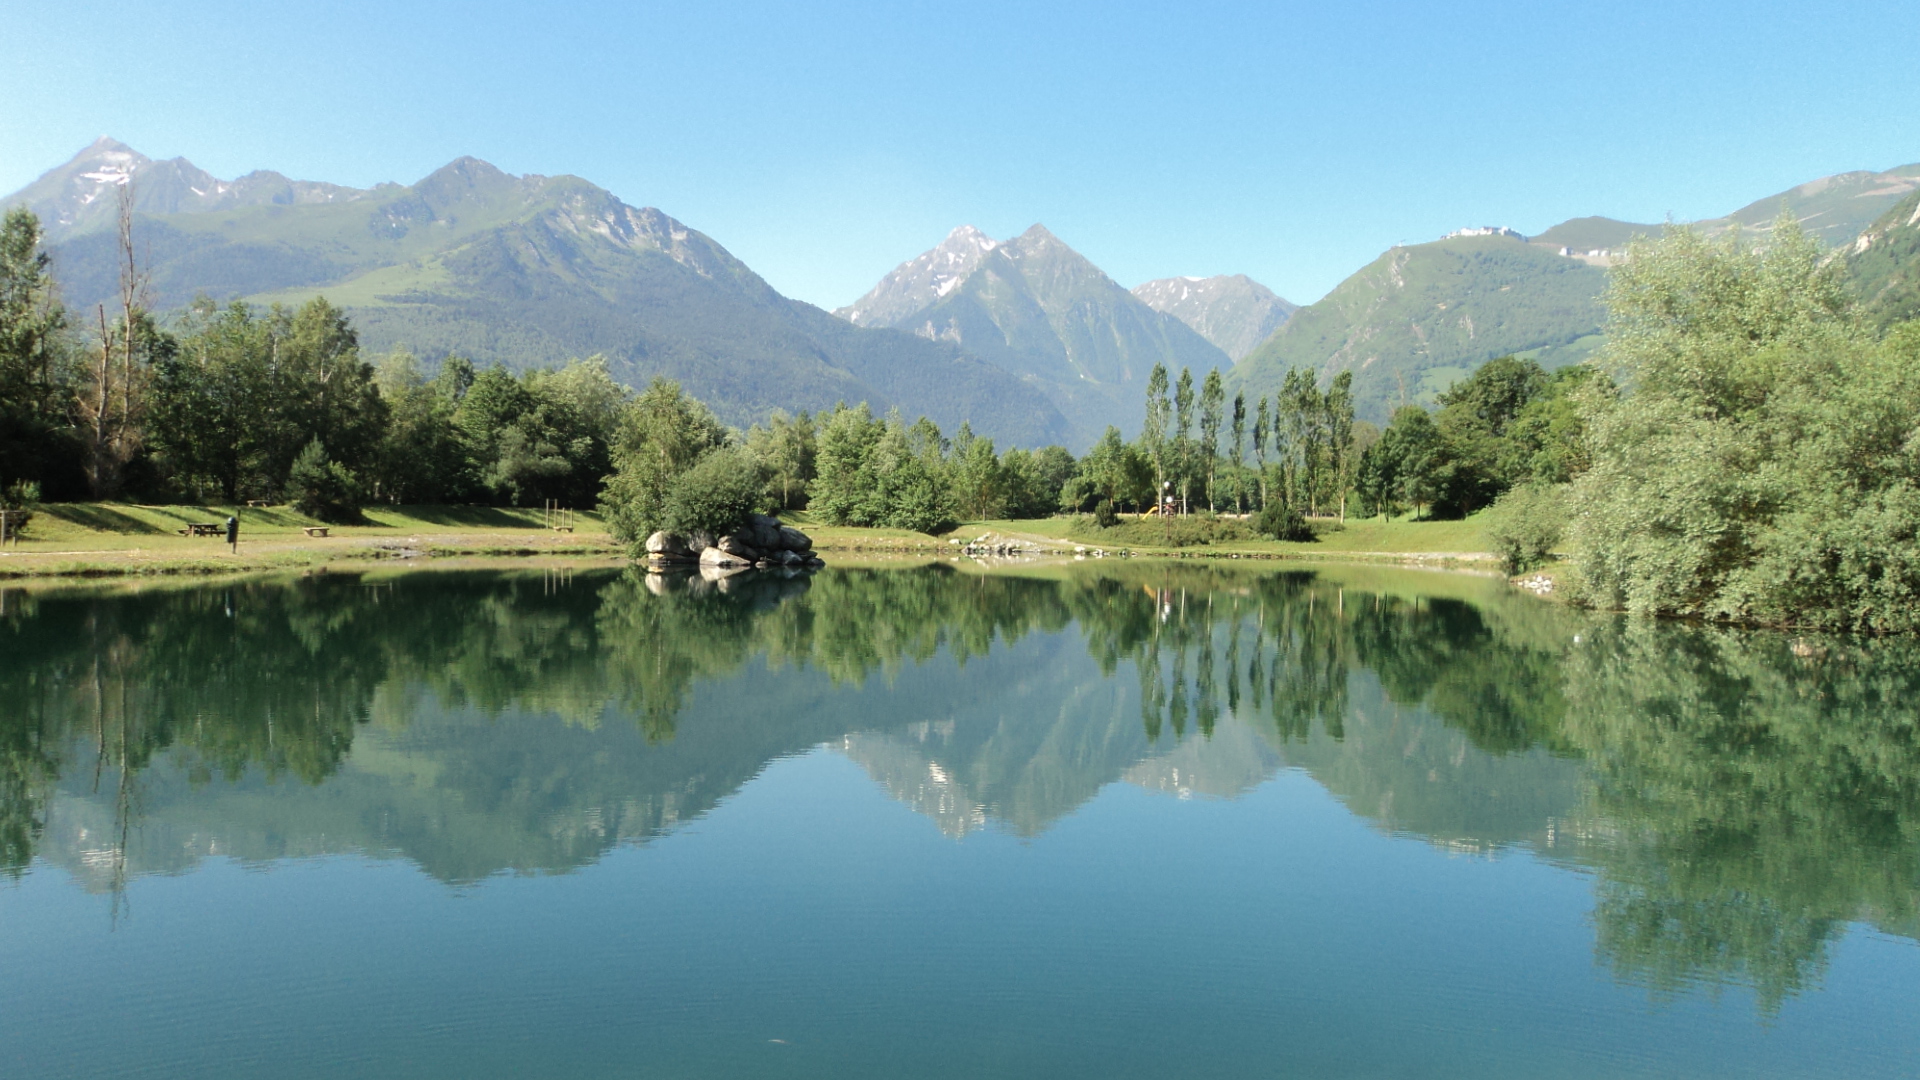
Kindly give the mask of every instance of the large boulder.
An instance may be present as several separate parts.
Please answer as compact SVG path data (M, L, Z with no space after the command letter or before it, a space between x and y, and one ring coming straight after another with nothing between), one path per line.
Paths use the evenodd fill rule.
M700 553L699 561L702 567L731 568L743 569L751 566L752 560L728 552L716 546L706 548Z
M664 531L656 531L647 538L643 546L649 555L668 560L694 558L694 553L689 547L685 539L677 534Z
M760 551L753 545L737 534L729 534L719 538L715 545L717 549L750 562L760 558Z
M695 530L688 535L687 542L688 549L697 554L715 546L715 537L711 534L702 530Z
M762 514L752 514L740 532L741 537L754 547L764 552L783 547L782 527L778 519Z
M777 546L787 550L803 554L812 551L812 541L801 531L790 526L780 526L779 531L781 541Z

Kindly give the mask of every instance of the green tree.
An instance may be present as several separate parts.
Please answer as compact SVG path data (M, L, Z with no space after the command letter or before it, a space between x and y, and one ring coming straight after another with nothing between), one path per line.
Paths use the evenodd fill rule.
M658 377L622 411L614 454L615 470L604 482L600 504L611 532L618 540L635 546L664 526L667 498L673 481L710 451L727 444L726 431L703 404L685 395L677 382Z
M1353 372L1345 370L1335 377L1322 399L1324 428L1329 464L1328 475L1333 497L1338 500L1340 521L1345 521L1347 496L1352 486L1359 459L1354 444L1354 401L1352 391Z
M1549 380L1536 361L1509 356L1491 360L1438 396L1439 409L1435 422L1447 447L1448 456L1456 464L1450 488L1443 496L1451 511L1464 515L1484 507L1530 474L1533 452L1512 430L1525 409L1543 394Z
M68 316L58 297L38 218L22 207L9 209L0 223L0 484L23 479L42 483L51 498L78 495L82 478L72 466L77 448L69 426L69 405L74 386Z
M1618 367L1628 393L1586 398L1591 467L1573 482L1571 544L1591 601L1636 612L1876 631L1920 629L1920 457L1912 437L1912 417L1920 413L1920 332L1905 330L1877 343L1856 324L1834 267L1790 219L1781 220L1766 248L1749 248L1737 237L1715 243L1686 228L1637 246L1610 279L1606 362Z
M465 449L453 420L460 400L448 391L456 382L425 379L414 356L403 350L396 350L378 363L376 381L387 410L388 421L374 465L367 472L368 495L372 500L399 503L434 503L464 499L468 487Z
M874 418L868 406L864 403L853 409L841 404L821 415L816 477L809 487L809 505L829 523L843 525L869 525L877 523L874 515L882 510L873 499L873 456L885 429L884 424Z
M1381 467L1391 478L1390 498L1411 505L1417 514L1433 504L1444 490L1448 475L1444 443L1430 414L1421 406L1409 405L1396 410L1376 449L1381 457Z
M1258 400L1256 416L1252 434L1252 441L1261 488L1261 502L1263 506L1268 496L1267 485L1267 451L1273 432L1272 415L1267 397L1263 395Z
M777 505L780 509L795 509L805 505L807 486L814 478L817 449L814 420L805 410L791 418L777 409L771 416L766 427L754 426L748 433L747 444L765 465L770 477L770 490L778 490Z
M286 485L288 501L299 512L326 522L344 524L360 520L361 493L359 480L351 470L329 457L322 442L316 438L308 443L290 467Z
M1005 513L1008 493L1008 479L996 453L992 439L972 437L964 439L956 438L951 475L951 484L958 512L970 519L981 520L999 518Z
M1200 445L1198 449L1200 465L1204 470L1205 495L1209 510L1217 509L1217 467L1220 455L1219 448L1220 431L1224 420L1225 399L1224 388L1219 372L1215 369L1209 371L1203 382L1199 404Z
M766 474L759 458L739 446L723 446L709 450L689 468L675 476L669 484L662 517L663 528L682 535L703 532L716 537L730 533L744 525L750 515L766 510Z
M1153 467L1155 492L1159 491L1163 482L1169 478L1169 458L1168 431L1172 416L1169 398L1169 377L1164 363L1156 363L1150 372L1146 390L1146 409L1141 435L1141 445Z

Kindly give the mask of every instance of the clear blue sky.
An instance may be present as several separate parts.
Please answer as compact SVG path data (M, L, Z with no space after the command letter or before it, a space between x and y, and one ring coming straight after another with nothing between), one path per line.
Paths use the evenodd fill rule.
M1709 217L1819 175L1920 161L1920 4L1619 2L1434 4L646 3L137 3L19 0L8 5L0 94L0 191L13 191L103 133L156 157L183 156L225 178L257 168L357 185L415 180L462 153L516 172L574 173L706 231L789 295L837 307L963 222L1006 237L1039 220L1129 287L1152 277L1245 271L1296 301L1311 301L1394 242L1425 240L1465 224L1505 224L1530 233L1568 217L1595 213L1636 220Z

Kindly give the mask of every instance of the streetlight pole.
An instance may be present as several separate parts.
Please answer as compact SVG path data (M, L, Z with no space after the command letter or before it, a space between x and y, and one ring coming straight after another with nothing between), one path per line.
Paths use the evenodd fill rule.
M1166 545L1171 548L1171 528L1170 507L1172 499L1170 492L1171 488L1171 480L1165 480L1163 484L1160 511L1165 523Z

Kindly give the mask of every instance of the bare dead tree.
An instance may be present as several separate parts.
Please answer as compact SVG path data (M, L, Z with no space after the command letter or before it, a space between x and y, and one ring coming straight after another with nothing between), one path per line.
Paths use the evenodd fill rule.
M102 498L117 494L125 467L143 446L147 380L147 348L151 334L149 308L149 276L137 255L133 232L133 183L130 176L118 187L117 251L119 276L118 323L110 326L103 303L97 307L100 335L99 354L87 374L87 384L80 400L82 427L88 442L88 480L95 497Z

